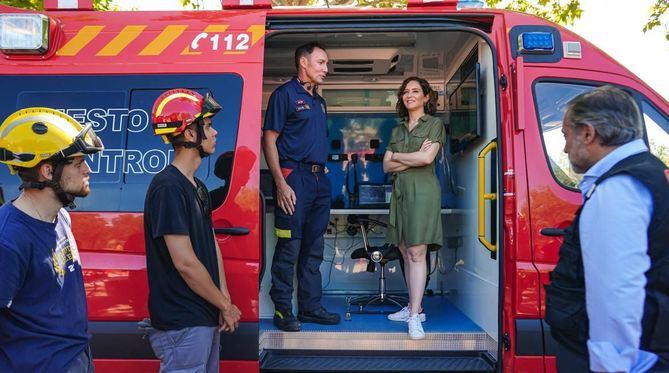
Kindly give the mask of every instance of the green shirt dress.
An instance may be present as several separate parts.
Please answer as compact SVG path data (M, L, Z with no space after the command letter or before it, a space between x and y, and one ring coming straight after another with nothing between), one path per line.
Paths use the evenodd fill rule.
M436 156L435 161L424 167L413 167L401 172L392 173L393 187L390 205L389 223L386 238L387 242L397 245L403 240L407 248L417 245L426 244L429 250L437 250L443 245L443 239L441 213L441 194L440 185L435 173ZM408 128L408 119L404 118L393 130L387 149L393 152L402 153L409 153L419 151L425 139L438 143L443 147L445 140L445 130L442 121L438 118L425 114L411 132Z

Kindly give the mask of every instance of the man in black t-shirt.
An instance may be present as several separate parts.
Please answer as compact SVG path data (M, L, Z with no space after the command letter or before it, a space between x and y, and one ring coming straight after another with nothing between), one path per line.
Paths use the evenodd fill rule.
M161 371L187 371L218 372L219 361L220 331L233 332L238 326L240 311L231 301L227 287L221 254L213 232L209 194L204 184L194 176L204 157L214 153L217 131L211 127L211 119L221 108L208 93L205 97L196 92L184 89L173 89L163 93L155 102L152 115L154 134L163 136L166 143L172 143L175 150L173 163L155 176L147 192L144 210L144 221L149 292L149 309L153 330L149 336L153 350L161 362Z

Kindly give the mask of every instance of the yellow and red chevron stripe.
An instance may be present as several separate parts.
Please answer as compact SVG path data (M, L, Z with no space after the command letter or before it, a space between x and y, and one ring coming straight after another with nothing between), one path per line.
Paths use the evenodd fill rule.
M169 25L138 54L141 56L155 56L159 55L170 45L187 29L188 25Z
M78 30L55 54L64 57L75 57L83 51L95 48L93 55L97 57L114 57L120 54L134 42L144 44L135 47L137 56L160 56L165 50L176 42L188 29L189 25L169 25L165 27L155 36L151 38L144 36L149 33L153 34L155 30L147 31L147 25L126 25L110 40L100 47L99 42L105 33L108 39L109 34L104 31L107 26L103 25L87 25ZM251 46L255 45L264 35L264 25L252 25L246 31L251 35ZM230 24L211 24L202 29L192 31L221 34L229 30ZM203 51L192 51L189 39L179 41L185 45L180 55L201 55ZM223 54L238 55L247 53L248 51L227 50L222 52Z
M60 49L55 53L60 56L75 56L95 38L96 38L105 27L106 26L85 26L80 29L78 33Z

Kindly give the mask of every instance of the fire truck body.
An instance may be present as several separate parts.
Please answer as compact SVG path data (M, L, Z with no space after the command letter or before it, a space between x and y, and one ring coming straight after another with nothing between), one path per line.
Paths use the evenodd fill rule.
M90 156L92 192L71 215L84 269L93 352L98 371L155 371L159 365L136 323L148 316L142 213L145 192L152 177L171 161L172 149L150 133L150 109L156 97L167 88L182 87L212 92L223 108L213 121L218 133L217 153L206 159L196 176L205 181L215 202L213 218L233 300L242 311L242 325L236 333L222 335L221 371L379 371L385 362L395 364L386 371L428 370L457 370L470 363L475 371L554 372L554 342L544 321L544 285L556 261L561 240L555 233L569 224L581 198L562 147L561 122L565 104L576 95L603 84L615 84L635 95L643 111L651 151L659 152L669 146L669 103L627 70L571 31L529 15L493 9L457 9L457 1L425 2L410 1L407 9L271 9L266 1L247 6L223 1L224 11L172 12L100 12L81 10L46 10L49 37L45 47L24 51L2 49L1 70L0 117L26 106L49 106L66 112L81 122L91 122L106 144L105 152ZM301 333L283 333L272 326L273 305L269 299L270 267L274 244L272 182L261 154L260 134L268 97L274 89L294 75L293 51L298 45L314 40L326 46L330 56L329 75L320 90L328 103L329 155L328 167L333 193L323 272L324 304L350 318L331 328L305 326ZM349 258L352 251L361 246L360 217L386 221L388 212L385 197L390 182L381 170L381 158L396 120L395 93L403 79L414 74L426 78L439 95L437 114L445 123L449 135L436 167L442 190L443 248L431 255L431 274L425 297L427 339L408 341L403 326L386 320L383 314L346 314L347 296L378 293L379 269L370 274L367 260ZM391 293L405 291L399 263L392 261L385 266L385 288ZM18 178L0 173L0 186L7 202L18 195ZM0 5L3 25L18 25L7 16L43 14ZM380 225L368 226L371 245L383 244L385 230Z

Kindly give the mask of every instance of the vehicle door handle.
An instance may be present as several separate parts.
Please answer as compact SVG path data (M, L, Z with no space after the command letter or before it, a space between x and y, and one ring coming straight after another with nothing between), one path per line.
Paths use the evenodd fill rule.
M565 235L565 230L560 228L542 228L540 232L542 235L552 237L560 237Z
M214 231L217 234L225 234L235 236L249 235L250 231L248 228L244 227L226 227L224 228L215 228Z

